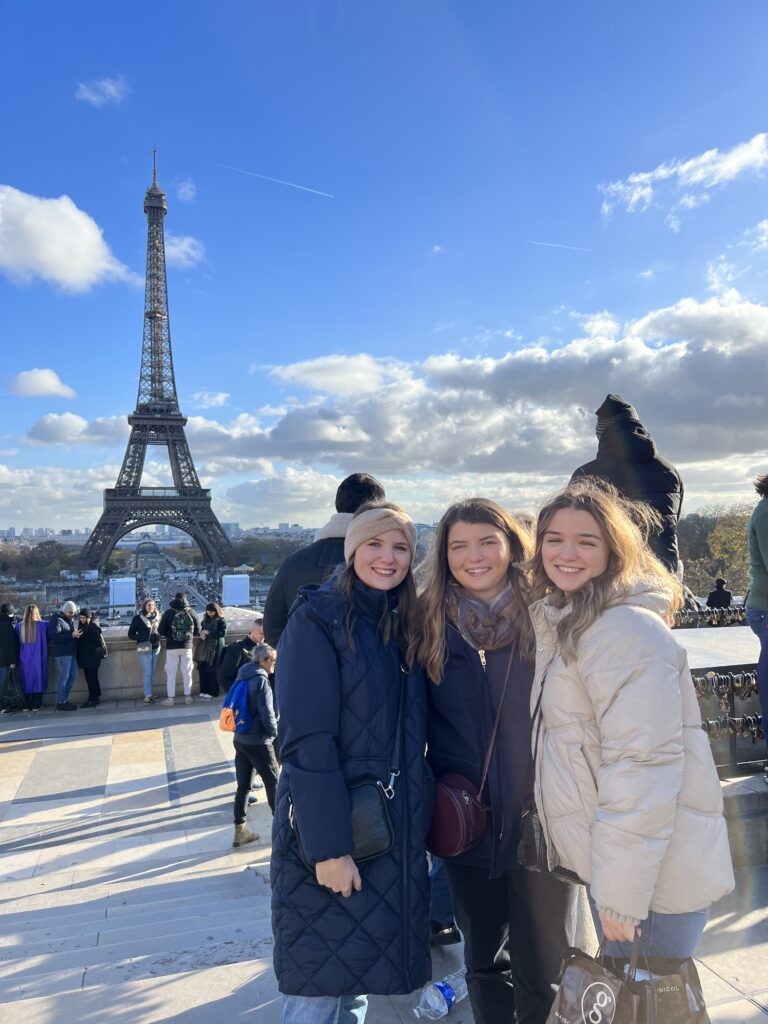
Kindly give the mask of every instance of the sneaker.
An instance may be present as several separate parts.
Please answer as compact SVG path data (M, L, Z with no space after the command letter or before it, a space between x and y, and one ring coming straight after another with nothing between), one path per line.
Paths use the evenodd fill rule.
M31 711L32 714L36 714L40 712L41 708L35 707L36 708L32 708Z
M212 698L211 694L201 692L198 696L198 699L206 701L210 701Z
M162 706L171 707L175 704L174 698L169 697L160 702Z
M185 696L185 704L188 705L192 704L194 702L194 698L190 695L186 695L188 696Z
M460 943L461 939L461 935L455 923L444 925L438 922L431 921L431 945L436 946L443 946Z
M56 711L72 711L77 710L77 706L69 701L61 702L56 705Z
M145 696L143 699L143 704L146 705L151 705L153 702L153 697L151 696Z
M95 708L99 702L90 700L80 705L81 709L91 708Z
M258 797L252 793L249 793L247 800L248 805L254 804L258 802Z

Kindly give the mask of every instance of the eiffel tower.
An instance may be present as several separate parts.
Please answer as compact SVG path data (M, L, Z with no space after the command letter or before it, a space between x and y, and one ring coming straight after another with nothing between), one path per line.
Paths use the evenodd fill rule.
M230 543L211 507L210 490L201 487L184 431L187 420L180 412L174 376L169 320L163 221L167 211L166 195L158 186L155 154L152 186L146 190L144 205L148 226L143 338L137 403L134 413L127 418L132 430L115 488L105 489L102 515L81 552L81 562L102 572L114 547L126 533L151 524L164 524L179 528L190 535L200 548L207 563L225 563L231 552ZM141 479L148 445L167 447L174 487L141 487Z

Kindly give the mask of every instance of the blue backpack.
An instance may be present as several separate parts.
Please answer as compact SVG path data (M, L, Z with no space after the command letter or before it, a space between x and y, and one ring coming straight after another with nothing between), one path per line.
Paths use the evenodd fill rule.
M253 719L248 706L248 697L249 683L248 679L241 679L232 684L223 703L219 720L219 726L222 730L236 733L248 731L252 725Z

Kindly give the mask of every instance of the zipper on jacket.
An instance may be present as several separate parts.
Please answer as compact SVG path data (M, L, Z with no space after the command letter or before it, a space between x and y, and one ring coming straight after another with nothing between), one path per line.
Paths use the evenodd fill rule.
M478 649L477 652L481 662L482 667L484 672L486 671L486 653L484 649Z

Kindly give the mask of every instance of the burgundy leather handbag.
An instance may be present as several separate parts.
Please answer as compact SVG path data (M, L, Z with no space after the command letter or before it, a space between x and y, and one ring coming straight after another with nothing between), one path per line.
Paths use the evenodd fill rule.
M433 814L427 837L428 851L442 858L454 857L476 846L485 836L488 826L489 807L485 802L483 796L504 700L506 694L514 651L510 655L503 689L493 727L479 787L460 774L449 773L437 780Z

